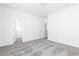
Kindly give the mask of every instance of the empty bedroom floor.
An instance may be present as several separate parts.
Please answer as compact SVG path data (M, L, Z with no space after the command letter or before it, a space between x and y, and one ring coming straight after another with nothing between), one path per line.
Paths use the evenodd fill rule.
M79 54L79 49L74 47L67 46L62 44L50 41L46 39L37 39L39 40L35 40L23 43L21 42L14 43L13 45L9 45L1 47L0 48L0 55L3 56L78 56Z

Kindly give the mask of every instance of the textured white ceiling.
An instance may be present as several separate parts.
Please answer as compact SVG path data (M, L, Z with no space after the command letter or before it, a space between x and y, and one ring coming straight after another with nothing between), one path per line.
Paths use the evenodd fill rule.
M14 9L27 13L32 14L30 15L34 15L40 17L44 17L52 13L54 13L60 11L61 11L74 5L76 4L65 4L67 3L62 4L54 3L55 4L51 3L53 4L47 3L43 4L45 3L36 3L38 4L34 3L36 4L32 3L26 3L28 4L22 3L3 3L5 4L0 4L0 5Z

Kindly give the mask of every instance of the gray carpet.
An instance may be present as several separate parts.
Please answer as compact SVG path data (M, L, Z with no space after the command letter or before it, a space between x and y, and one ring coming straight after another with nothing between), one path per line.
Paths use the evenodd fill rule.
M2 47L0 47L0 55L3 56L68 56L68 50L63 48L59 46L57 46L53 44L50 44L52 43L46 40L35 40L33 41L22 43L20 42L19 44L19 42L15 44Z

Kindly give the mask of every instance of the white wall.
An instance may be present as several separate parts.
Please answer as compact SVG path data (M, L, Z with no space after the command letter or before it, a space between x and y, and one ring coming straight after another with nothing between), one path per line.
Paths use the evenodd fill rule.
M22 16L24 17L23 20L23 28L24 26L23 31L24 31L23 34L23 42L26 41L34 40L39 39L40 39L40 18L34 16L28 15L27 14Z
M42 22L43 19L35 16L29 15L25 13L20 14L21 13L19 13L15 16L19 18L16 20L16 23L17 27L16 25L17 31L18 32L16 36L19 37L23 37L23 42L27 41L34 40L42 38L46 38L45 37L44 33L45 34L44 30L45 32L44 26L44 22Z
M17 27L16 25L17 31L16 37L17 35L18 39L19 37L23 37L23 42L26 41L34 40L42 38L45 38L46 34L45 36L45 30L44 25L45 25L43 21L43 18L41 18L34 16L24 13L21 14L17 13L19 14L15 17L18 17L17 21L16 19L16 23Z
M75 5L77 6L74 6L70 8L64 10L60 12L55 13L48 16L48 40L49 40L61 43L76 47L79 47L79 5Z
M0 46L8 45L9 44L14 44L12 43L16 40L14 39L17 38L23 37L23 42L37 39L43 38L44 36L41 37L41 31L40 33L42 27L43 29L43 26L41 26L42 22L41 21L42 19L35 16L30 15L26 13L15 10L1 6L0 7Z
M45 23L47 23L47 18L41 18L41 23L40 21L41 25L40 31L41 37L42 38L47 38L47 33L46 35L47 30L46 32L47 29Z
M12 18L13 18L12 14L14 13L10 10L6 8L0 6L0 46L9 45L7 44L12 44L14 42L13 39L13 22L14 22Z
M44 33L45 34L44 30L45 31L44 27L44 23L43 21L42 23L43 19L32 15L30 15L26 13L17 12L17 14L15 18L17 18L16 23L17 26L16 27L17 32L16 30L17 34L16 35L17 38L22 37L23 37L23 42L34 40L42 38L46 38L45 37Z

